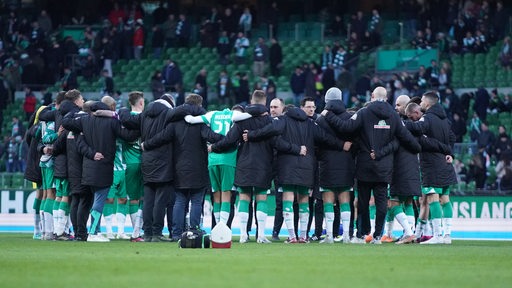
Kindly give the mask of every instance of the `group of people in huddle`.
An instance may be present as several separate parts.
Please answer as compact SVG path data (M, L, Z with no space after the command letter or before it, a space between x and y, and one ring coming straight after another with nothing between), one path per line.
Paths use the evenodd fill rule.
M456 182L451 148L455 139L437 92L431 91L412 99L405 95L398 97L393 108L387 101L387 90L378 86L371 94L371 101L356 112L345 109L340 89L333 87L324 94L325 110L320 114L315 113L315 100L307 97L302 99L299 107L286 105L281 98L268 99L263 91L255 89L247 106L208 112L202 107L202 96L189 93L183 105L176 106L173 97L167 94L145 106L144 93L135 91L128 94L130 109L116 110L116 100L106 95L99 101L85 101L78 90L60 91L54 104L40 107L32 118L26 139L30 146L25 178L38 184L37 196L34 202L34 239L107 242L113 239L129 239L134 242L176 242L187 229L202 229L203 205L206 193L211 193L213 211L212 224L223 222L230 225L235 211L239 221L241 243L248 243L254 207L257 229L255 242L263 244L272 243L265 234L268 210L267 195L272 186L276 192L276 213L273 240L277 240L284 222L288 237L284 243L309 243L310 201L323 204L313 206L324 211L320 216L315 212L315 222L325 223L325 235L319 243L366 243L379 244L383 242L437 244L451 244L452 207L449 197L449 187ZM403 235L396 240L393 236L395 218L403 230ZM131 220L134 232L129 236L124 232L127 215ZM334 230L335 214L344 228L341 236ZM370 219L370 203L375 203L375 225ZM101 233L101 220L106 226L106 236ZM166 218L169 236L163 235ZM237 209L231 207L237 195ZM112 227L115 216L118 230Z

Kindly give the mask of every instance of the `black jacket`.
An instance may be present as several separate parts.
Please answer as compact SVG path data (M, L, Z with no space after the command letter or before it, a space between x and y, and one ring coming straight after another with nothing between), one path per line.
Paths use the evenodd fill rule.
M165 129L150 139L146 139L143 143L145 151L150 151L168 143L172 143L173 150L166 152L174 154L174 186L178 189L193 189L204 188L210 185L208 170L208 161L207 142L214 143L224 138L224 136L213 132L206 124L190 124L183 120L183 114L178 117L174 117L175 122L168 123ZM193 114L194 110L193 105L184 104L182 107L190 112L186 114Z
M122 128L121 124L117 119L109 117L98 117L90 115L83 117L65 117L62 124L65 129L78 133L83 133L86 145L90 147L91 153L84 154L82 169L82 184L85 185L99 187L108 187L112 184L113 178L113 169L116 146L116 138L118 137L128 141L134 141L139 136L138 131L132 131ZM103 154L104 158L98 161L93 160L95 151ZM101 109L108 109L107 106Z
M335 137L326 134L324 130L317 125L312 119L308 118L305 112L299 108L291 108L282 118L276 118L271 125L256 131L249 131L248 136L250 141L258 141L274 135L281 135L283 141L293 144L299 147L303 145L306 146L308 153L304 156L297 155L284 151L279 151L277 157L278 175L279 185L298 185L312 188L314 184L316 166L315 145L319 146L330 147L341 151L343 147L342 141L338 141Z
M140 114L131 116L128 110L122 109L120 111L120 118L124 126L130 129L139 129L141 136L141 143L154 136L165 128L167 112L172 109L170 105L163 100L156 100L148 105L148 107ZM141 167L144 183L163 183L173 181L173 154L168 152L172 150L172 144L170 143L149 151L142 151ZM122 113L121 111L125 111L128 113Z
M421 119L416 122L406 122L407 128L414 134L419 136L424 135L448 146L454 145L455 137L451 130L450 125L443 107L437 103L427 110ZM451 164L446 162L446 157L447 153L427 151L423 151L420 155L420 164L422 176L422 185L425 187L445 187L457 183L455 172Z
M65 132L66 138L66 143L67 173L69 181L75 179L79 181L82 177L83 154L79 153L77 146L80 145L76 143L81 136L83 142L83 135L77 134L73 132L67 131ZM84 117L88 115L88 114L84 112L80 112L76 114L75 113L75 117Z
M245 130L256 130L264 127L272 122L272 117L261 114L267 111L265 106L258 104L246 106L246 112L251 114L254 117L235 123L224 139L212 145L212 152L220 153L238 148L235 178L234 184L239 187L256 187L265 189L269 189L271 185L272 175L273 147L279 150L286 150L297 155L300 153L300 147L284 143L275 137L263 141L253 142L243 142L242 135Z
M357 157L356 172L356 179L367 182L382 182L391 183L393 166L393 149L399 146L394 144L396 139L404 146L412 151L419 152L421 149L420 145L414 137L404 127L399 117L390 104L384 101L375 101L370 103L367 107L361 109L348 120L344 121L340 119L332 112L326 115L326 119L338 132L350 132L359 131L360 147ZM369 154L373 151L377 154L381 154L377 159L373 160Z
M24 178L30 181L40 184L42 183L42 179L41 170L39 164L40 159L42 155L41 151L38 149L38 145L41 139L41 129L39 123L31 126L26 133L25 137L25 141L29 144L29 149L28 151L26 168L24 172Z
M328 148L323 148L318 150L317 159L318 157L319 177L319 183L320 187L328 188L348 186L353 186L355 173L355 160L354 149L352 148L348 151L341 151ZM338 138L340 142L344 144L345 141L353 141L352 134L336 132L325 119L325 117L319 116L316 121L320 127L324 129L329 134ZM338 117L344 120L348 120L352 115L346 111L343 102L339 101L338 105L330 110Z

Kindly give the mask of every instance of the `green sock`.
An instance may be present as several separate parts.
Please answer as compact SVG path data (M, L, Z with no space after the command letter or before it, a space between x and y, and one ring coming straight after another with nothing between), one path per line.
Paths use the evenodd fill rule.
M243 212L248 213L249 211L249 201L245 200L239 200L238 210L239 212Z
M293 212L293 202L291 201L287 201L283 200L283 211L286 212Z
M325 201L323 205L324 209L324 213L334 213L334 207L333 203L326 203Z
M397 215L402 212L403 212L403 210L402 206L398 205L396 206L394 206L390 209L392 210L393 218L390 218L390 221L393 221L396 215Z
M229 213L231 209L230 202L222 202L221 204L220 211L228 212Z
M65 213L65 215L69 215L70 208L69 207L69 203L67 202L61 201L59 206L59 210L63 210Z
M46 212L52 215L53 215L53 208L55 200L53 199L47 198L46 201L45 205L44 212Z
M60 205L61 201L54 200L52 210L59 210Z
M131 203L131 201L128 205L129 214L133 214L137 213L137 212L139 208L139 203Z
M409 216L414 216L414 212L413 205L411 204L404 204L404 210L406 215Z
M388 208L386 216L386 222L390 222L394 220L394 216L395 216L393 207L389 208Z
M350 212L350 204L348 203L341 203L340 207L340 211L343 212Z
M119 213L125 215L127 214L127 205L128 207L127 203L121 204L122 203L117 203L117 213Z
M376 213L376 206L374 205L370 205L369 207L369 211L370 219L373 219L371 220L375 219Z
M442 217L442 211L440 203L436 201L429 204L431 218L434 219L441 219Z
M309 213L309 203L299 203L299 213Z
M37 198L35 198L34 200L33 207L34 211L35 209L35 214L39 214L40 213L40 209L42 202L42 200Z
M221 203L218 203L214 202L213 205L213 213L219 213L221 209Z
M267 206L267 201L265 200L259 200L261 201L257 201L257 211L258 211L262 212L266 214L268 209Z
M139 200L139 209L141 209L142 211L143 207L143 200Z
M105 203L104 205L103 212L103 216L107 217L114 214L114 204L112 203Z
M453 218L453 207L451 202L447 202L442 205L443 218Z

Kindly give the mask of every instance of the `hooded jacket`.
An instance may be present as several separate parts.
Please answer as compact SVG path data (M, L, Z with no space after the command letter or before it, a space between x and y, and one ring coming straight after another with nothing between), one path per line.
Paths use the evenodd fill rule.
M414 134L420 136L425 135L426 137L434 139L446 146L451 147L455 140L455 136L451 130L449 121L443 108L438 102L428 109L420 120L415 122L407 122L407 128ZM452 153L442 153L452 151L441 151L437 152L431 151L423 151L420 154L420 163L422 178L422 185L425 187L445 187L457 183L455 171L451 163L447 163L445 156Z
M144 150L149 152L172 142L172 151L166 152L174 155L174 186L178 189L193 189L204 188L209 185L207 141L214 144L225 136L213 132L206 124L190 124L185 122L183 113L172 118L174 122L168 123L165 129L153 137L148 139L143 142ZM184 104L182 108L188 115L192 115L196 109L194 105Z
M275 119L272 124L262 129L248 132L249 141L258 141L276 135L280 135L283 141L298 146L306 146L307 152L305 156L291 154L286 151L278 151L277 159L279 185L298 185L312 188L314 185L314 178L316 166L315 146L330 147L341 151L343 147L342 141L338 141L334 136L328 135L311 119L306 114L301 108L291 108L283 117Z
M390 147L398 147L397 139L400 144L412 151L419 152L421 148L418 142L404 126L399 117L390 104L385 101L373 101L366 107L361 109L348 120L341 120L332 112L326 114L326 120L339 132L350 132L359 131L359 137L360 149L357 154L356 179L367 182L380 182L391 183L393 167L393 153L382 153L383 150L389 150ZM371 158L370 153L374 152L382 155L375 160Z
M275 137L270 137L266 140L254 142L244 142L242 136L245 130L256 130L264 127L272 122L272 118L268 115L263 113L268 112L265 106L260 104L254 104L246 106L246 112L252 115L251 118L241 121L235 123L224 139L212 145L212 152L220 153L238 148L237 160L234 184L239 187L256 187L265 189L269 189L271 185L272 175L273 148L285 151L299 155L300 147L283 142Z
M328 188L349 186L353 186L355 173L355 160L354 149L352 148L348 151L341 151L328 148L323 148L318 150L317 159L318 157L319 177L319 183L320 187ZM320 116L316 120L319 126L325 130L327 134L337 137L338 141L343 144L346 141L353 141L354 136L349 133L342 133L336 132L326 120L325 117ZM352 115L346 111L344 104L340 101L336 101L331 110L337 117L344 120L348 120Z
M132 131L122 128L121 124L116 118L108 117L98 117L91 115L83 117L68 117L69 113L62 121L64 128L75 133L83 133L85 142L88 147L90 152L84 155L82 167L82 184L97 187L108 187L112 184L113 178L113 169L116 145L115 145L117 136L127 141L133 141L139 136L138 131ZM95 151L103 154L104 158L98 161L93 159ZM100 109L108 110L107 106L100 102L97 104Z

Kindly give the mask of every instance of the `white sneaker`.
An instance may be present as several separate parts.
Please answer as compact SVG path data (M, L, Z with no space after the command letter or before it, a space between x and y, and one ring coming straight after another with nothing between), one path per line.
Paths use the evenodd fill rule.
M333 240L335 242L342 242L343 240L343 236L341 235L336 236Z
M107 239L111 240L116 239L115 235L112 233L107 233L106 236ZM100 235L99 233L98 235Z
M373 238L370 242L370 244L381 245L382 243L381 238L379 237L375 238Z
M444 239L439 236L435 236L430 239L426 241L419 243L422 244L444 244Z
M347 235L348 236L343 236L342 242L345 244L347 244L351 243L350 237Z
M249 242L248 237L247 235L241 235L240 237L240 241L238 242L243 243L247 243Z
M260 237L257 239L257 243L264 244L268 244L273 243L265 237Z
M128 240L132 238L131 237L123 233L122 234L118 234L116 235L116 239L124 240Z
M327 236L318 243L323 244L333 244L334 242L334 240L332 236Z
M443 239L443 243L446 244L452 244L452 240L450 234L446 234L448 235L444 235Z
M366 244L366 242L364 238L353 237L350 243L355 244Z
M87 242L110 242L110 240L102 235L100 234L89 234L87 240Z

